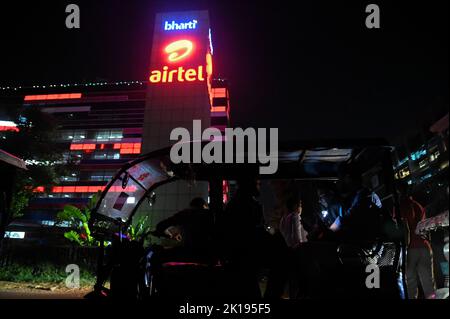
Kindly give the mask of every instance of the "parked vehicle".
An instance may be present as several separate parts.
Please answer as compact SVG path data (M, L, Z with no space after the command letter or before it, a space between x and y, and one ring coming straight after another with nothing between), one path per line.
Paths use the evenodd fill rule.
M382 140L357 141L300 142L281 144L278 153L278 170L274 175L259 174L260 163L248 163L248 153L244 164L208 164L204 163L188 164L174 164L170 159L170 148L152 152L124 165L107 186L102 194L92 217L92 228L97 239L113 239L112 249L114 255L112 265L105 267L102 250L99 256L99 280L96 288L99 293L106 277L111 273L111 295L141 299L157 295L163 296L182 295L233 296L237 288L229 285L231 273L227 270L227 258L220 249L213 251L208 261L184 260L165 260L160 264L156 263L163 247L153 245L145 250L142 242L132 242L121 237L121 231L131 224L140 206L155 203L152 194L156 193L156 204L159 200L158 191L165 185L179 181L207 182L210 207L210 211L219 221L224 209L224 181L231 183L238 179L257 179L270 184L274 181L292 181L305 184L317 183L334 184L343 182L341 172L351 170L357 165L364 183L378 194L386 219L380 221L380 230L373 237L332 240L332 244L319 241L314 246L319 250L326 246L338 263L328 278L336 278L335 286L324 287L326 297L347 298L405 298L404 243L401 222L390 215L394 207L398 209L390 147ZM378 289L367 288L364 279L368 276L367 265L375 265L380 272L380 284ZM362 280L357 288L344 279L353 274ZM231 228L225 236L234 236ZM153 209L148 209L148 214L154 214ZM363 295L356 289L364 289ZM221 237L222 244L228 239Z

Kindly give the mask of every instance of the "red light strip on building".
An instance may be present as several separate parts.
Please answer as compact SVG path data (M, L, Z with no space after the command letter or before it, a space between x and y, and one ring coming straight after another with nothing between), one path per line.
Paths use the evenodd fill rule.
M114 149L118 149L120 150L120 154L140 154L141 150L141 143L115 143L113 147Z
M0 126L0 131L8 131L19 132L19 128L12 126Z
M96 144L71 144L70 146L70 150L95 150L96 148Z
M16 123L15 123L12 121L8 121L0 120L0 132L3 131L10 131L17 132L20 130L17 127Z
M215 106L211 107L211 112L226 112L227 108L224 106L213 107Z
M106 186L55 186L51 188L51 193L95 193L99 191L103 191ZM120 186L112 186L110 189L111 192L135 192L137 189L137 187L132 185L133 186L128 186L124 189ZM40 193L44 192L44 186L39 186L34 189L33 192Z
M24 97L24 101L28 101L47 100L54 100L73 99L78 99L82 97L82 93L66 93L64 94L53 94L33 95L27 95Z
M141 143L114 143L113 145L113 149L117 149L120 150L120 154L140 154L141 150ZM102 143L103 144L81 143L72 143L70 146L70 150L80 150L89 151L97 149L103 150L104 149L106 144ZM97 145L99 145L98 149Z

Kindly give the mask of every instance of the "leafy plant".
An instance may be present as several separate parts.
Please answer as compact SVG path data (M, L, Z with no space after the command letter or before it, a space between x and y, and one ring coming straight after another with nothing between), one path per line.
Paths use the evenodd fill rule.
M90 197L88 204L83 208L79 208L72 205L66 205L63 210L57 214L58 222L67 222L72 229L64 234L64 237L82 246L98 245L98 242L92 237L91 232L89 226L89 221L91 217L91 212L97 203L98 197L100 193L96 193L91 199Z
M64 233L64 237L73 242L81 246L86 246L99 245L99 242L91 235L91 231L89 227L89 221L91 217L91 213L95 206L101 193L99 192L93 196L85 207L79 208L72 205L66 205L62 211L57 214L58 222L67 222L72 229L69 231ZM124 232L124 234L131 240L136 241L140 241L144 240L148 233L150 226L147 224L148 216L142 216L134 223L130 224Z
M144 239L143 237L148 233L149 227L146 223L147 222L148 216L141 216L134 225L130 224L126 231L126 233L131 240L140 241Z

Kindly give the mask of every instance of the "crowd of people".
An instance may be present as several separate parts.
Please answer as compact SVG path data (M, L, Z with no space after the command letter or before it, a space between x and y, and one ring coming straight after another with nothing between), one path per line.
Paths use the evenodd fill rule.
M343 243L363 247L383 238L398 239L399 234L391 231L398 228L393 218L397 212L386 209L377 194L363 185L360 175L345 171L337 183L317 183L308 188L291 187L284 195L279 220L269 226L264 217L263 206L258 200L260 192L260 182L253 179L237 180L237 190L221 214L213 218L204 199L196 198L192 201L190 207L159 223L154 234L168 237L183 243L182 247L167 252L163 259L170 260L174 255L190 256L202 260L218 256L231 275L230 280L234 296L261 298L260 274L262 268L267 270L267 284L264 290L264 298L280 298L284 296L294 299L330 297L337 291L326 287L343 285L348 288L342 293L362 297L361 292L366 288L364 279L354 273L337 272L342 262L336 248ZM417 297L419 279L425 297L432 298L435 290L435 285L431 266L432 256L429 243L412 231L420 220L425 219L424 210L407 192L407 188L399 186L400 217L408 228L406 272L408 294L411 299ZM358 268L364 274L363 263Z

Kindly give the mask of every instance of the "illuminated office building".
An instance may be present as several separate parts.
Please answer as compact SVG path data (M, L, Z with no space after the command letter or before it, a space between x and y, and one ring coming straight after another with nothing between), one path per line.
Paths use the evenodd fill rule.
M0 87L0 102L12 103L26 107L35 106L55 117L59 125L58 134L55 139L65 147L64 161L76 163L67 175L61 176L58 183L48 188L38 187L35 191L37 196L29 205L25 219L30 219L50 226L55 223L56 215L66 204L83 205L96 192L101 191L122 165L142 154L174 144L170 139L170 131L176 127L192 128L192 119L202 120L202 127L213 126L222 130L229 125L229 96L226 81L218 79L213 80L213 51L209 19L207 10L156 14L152 50L149 54L150 67L146 81L116 82L98 82L78 84L39 85L31 87ZM208 185L197 185L187 191L185 185L176 184L161 190L158 195L157 206L161 218L186 205L193 196L207 196ZM1 130L16 130L13 122L1 119Z

